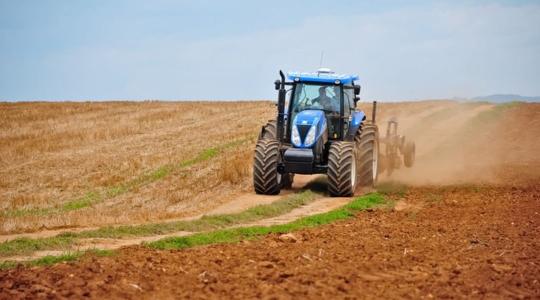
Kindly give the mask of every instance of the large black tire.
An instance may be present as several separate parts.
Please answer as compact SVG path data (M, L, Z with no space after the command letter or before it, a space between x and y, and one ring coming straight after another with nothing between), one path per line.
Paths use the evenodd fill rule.
M262 130L261 134L259 137L259 139L270 139L275 140L277 136L277 121L275 120L269 120L265 126L264 125L264 130Z
M415 161L415 146L414 142L408 142L405 144L404 151L404 162L405 166L409 168L413 166Z
M376 125L370 124L363 124L361 133L355 137L355 141L358 153L357 159L358 173L358 185L366 187L371 187L376 184L380 170L381 164L385 164L388 158L385 158L385 161L379 161L379 149L378 130ZM385 165L383 169L391 167Z
M277 121L275 120L269 120L262 131L260 137L259 135L259 139L266 139L275 140L277 135ZM294 173L285 173L287 174L282 174L281 179L281 188L285 189L289 189L293 187L292 186L294 178Z
M277 167L279 160L280 153L279 152L279 144L276 140L268 139L260 139L257 143L255 151L253 170L253 178L254 188L257 194L275 195L280 193L281 186L281 174L278 173Z
M331 196L352 196L356 190L357 182L356 155L354 142L339 141L341 142L333 142L329 150L328 161L328 191Z

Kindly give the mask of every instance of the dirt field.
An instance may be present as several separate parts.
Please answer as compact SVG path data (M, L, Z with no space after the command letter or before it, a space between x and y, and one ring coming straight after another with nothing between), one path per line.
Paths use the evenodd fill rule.
M185 298L307 297L312 298L420 298L540 298L540 260L539 256L540 226L540 104L512 104L495 106L487 103L461 103L449 101L379 104L378 122L384 135L386 119L397 117L400 122L400 131L416 142L417 162L414 168L397 170L391 177L381 175L381 184L396 182L407 187L401 192L390 193L390 200L397 201L393 208L380 208L360 213L353 219L293 233L296 243L273 234L260 240L227 245L217 245L177 251L158 251L139 246L124 248L111 257L85 257L82 261L37 268L23 268L0 271L0 298L46 297ZM275 108L271 103L149 103L49 104L0 104L0 193L1 201L0 232L11 239L24 232L39 236L48 230L82 229L106 225L142 223L197 216L214 210L225 211L246 208L238 200L253 199L250 183L251 153L260 125L273 116ZM369 116L371 106L361 104Z

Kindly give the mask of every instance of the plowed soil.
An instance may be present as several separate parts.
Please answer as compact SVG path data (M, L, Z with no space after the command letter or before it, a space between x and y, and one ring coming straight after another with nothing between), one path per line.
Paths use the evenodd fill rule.
M82 262L62 264L44 268L8 270L0 272L0 294L2 298L78 298L82 297L101 298L273 298L394 298L398 297L479 298L540 297L540 247L540 185L523 187L477 187L415 188L410 190L401 201L400 210L377 209L358 214L354 219L294 233L295 240L273 235L261 240L175 251L157 251L139 247L126 248L114 257L85 257Z

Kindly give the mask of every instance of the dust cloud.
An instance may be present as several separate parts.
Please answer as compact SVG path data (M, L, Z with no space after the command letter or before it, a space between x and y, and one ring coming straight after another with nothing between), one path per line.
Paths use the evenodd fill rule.
M392 117L396 117L399 122L398 132L410 141L414 141L416 145L416 162L412 168L406 168L402 165L400 169L393 172L390 176L386 173L380 175L379 181L397 181L413 185L481 184L522 184L538 182L540 177L540 104L515 103L500 105L479 102L473 103L463 103L451 101L427 101L423 102L393 103L380 103L377 110L377 120L381 137L386 134L386 122ZM371 116L371 107L367 104L362 104L367 114ZM381 144L381 151L385 152L385 147Z

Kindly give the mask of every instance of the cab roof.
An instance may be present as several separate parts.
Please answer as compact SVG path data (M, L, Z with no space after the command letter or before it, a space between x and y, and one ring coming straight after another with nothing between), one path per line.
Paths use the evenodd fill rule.
M297 82L316 82L320 83L341 84L349 84L358 79L358 75L348 74L337 74L332 72L327 69L319 69L319 71L311 73L309 72L287 72L288 79Z

